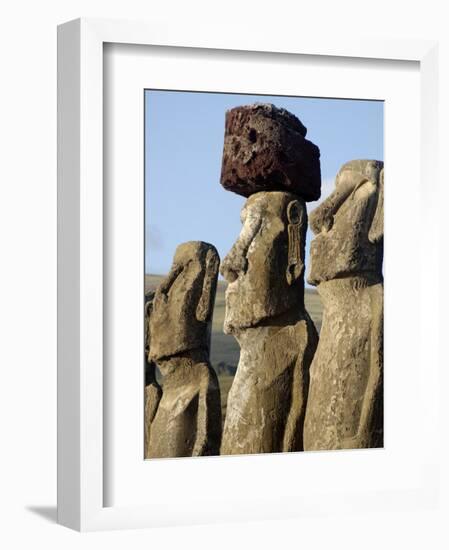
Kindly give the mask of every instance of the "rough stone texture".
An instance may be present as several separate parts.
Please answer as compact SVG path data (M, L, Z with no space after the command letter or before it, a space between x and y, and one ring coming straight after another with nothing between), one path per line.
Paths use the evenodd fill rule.
M315 285L327 280L366 273L381 273L383 256L383 164L379 161L359 160L347 163L342 167L336 179L336 188L326 200L310 214L310 225L316 236L311 244L310 256L311 264L308 282Z
M209 363L210 335L219 264L218 253L212 245L195 241L182 244L177 248L170 273L157 289L154 297L149 326L151 337L149 360L156 363L163 376L162 396L149 429L149 442L147 448L147 458L194 456L219 454L222 424L220 394L217 376Z
M168 275L157 289L153 303L153 309L150 319L150 331L152 338L149 358L154 361L190 350L199 349L210 350L211 322L217 281L219 262L219 256L216 250L212 245L199 241L191 241L177 246L172 266Z
M156 365L153 361L149 360L150 338L149 322L153 304L154 292L148 292L145 297L145 414L144 418L145 430L145 457L149 456L149 448L151 425L154 419L160 401L162 396L162 389L156 379Z
M162 389L156 380L155 373L156 364L152 363L146 363L146 370L145 403L144 421L145 423L145 457L148 458L150 454L149 449L152 423L155 417L162 395Z
M221 183L224 188L246 197L258 191L287 191L299 195L306 201L314 201L320 197L321 182L320 161L320 152L317 146L305 138L307 130L299 119L284 109L280 109L270 104L253 104L234 108L226 112L224 145L222 162Z
M323 319L319 342L310 371L310 385L304 430L304 450L381 447L383 443L383 283L382 268L383 246L383 162L359 159L345 164L337 175L335 191L310 215L310 225L317 236L311 244L309 283L316 285L323 302Z
M309 381L308 371L317 343L317 335L314 325L304 307L304 255L307 214L304 201L296 196L286 192L262 192L253 195L247 200L242 210L242 230L236 242L222 263L221 272L229 283L226 294L225 332L234 335L241 347L240 361L228 398L221 454L239 454L303 450L303 426Z
M184 353L158 362L158 366L163 376L163 394L151 427L150 440L148 448L148 457L152 458L218 455L220 447L222 425L220 393L217 376L210 365L207 351L199 350Z

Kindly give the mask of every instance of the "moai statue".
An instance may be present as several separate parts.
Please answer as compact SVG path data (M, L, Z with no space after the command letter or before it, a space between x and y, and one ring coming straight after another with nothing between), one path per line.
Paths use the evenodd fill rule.
M383 163L375 160L355 160L344 164L337 176L334 191L310 216L310 225L316 236L311 245L311 265L308 280L310 284L316 285L324 306L320 341L310 370L311 378L304 433L304 450L345 449L383 447L383 279L382 272L383 250Z
M156 365L153 361L149 359L150 341L150 328L149 326L155 291L150 291L145 296L145 413L144 417L145 433L145 458L149 458L149 449L151 426L155 416L162 394L162 389L156 379Z
M221 184L226 188L248 197L241 213L242 229L239 237L222 263L221 272L228 282L224 331L237 339L241 349L239 364L228 398L221 454L241 454L303 450L303 428L309 382L309 369L318 341L317 332L304 306L304 264L307 217L305 202L320 195L319 149L304 138L306 130L298 119L286 111L273 106L256 104L236 108L227 112Z
M195 456L219 454L222 427L220 391L217 377L209 362L211 327L219 264L219 255L212 245L202 242L193 241L178 245L170 273L157 289L154 297L149 326L151 337L149 360L155 362L163 376L162 397L151 425L147 453L147 458Z

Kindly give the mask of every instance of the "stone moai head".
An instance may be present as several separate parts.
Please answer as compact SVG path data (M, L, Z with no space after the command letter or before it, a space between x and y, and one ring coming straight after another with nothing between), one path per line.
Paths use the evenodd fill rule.
M226 310L224 328L226 333L237 333L247 328L257 326L294 308L299 312L303 309L304 291L304 256L307 221L305 202L319 199L321 190L320 151L318 147L305 138L307 129L296 116L284 109L270 104L255 104L236 107L226 112L221 184L224 188L248 198L241 212L242 230L237 240L223 262L221 272L229 283L226 294Z
M383 162L374 160L353 160L343 165L335 179L335 189L327 199L310 214L310 225L316 236L311 244L309 283L315 285L321 282L337 278L364 275L378 279L382 274L383 248L383 213L384 173Z
M151 341L149 359L156 362L175 355L193 350L210 350L211 325L219 266L219 257L215 248L210 244L199 241L192 241L181 244L177 247L171 269L167 277L157 289L154 297L149 326Z
M237 333L246 328L257 326L265 320L278 316L294 307L299 308L303 305L305 240L307 225L307 213L304 201L292 193L271 191L255 193L248 198L241 212L242 230L237 240L223 261L221 267L221 273L229 283L226 292L226 310L224 326L225 333Z

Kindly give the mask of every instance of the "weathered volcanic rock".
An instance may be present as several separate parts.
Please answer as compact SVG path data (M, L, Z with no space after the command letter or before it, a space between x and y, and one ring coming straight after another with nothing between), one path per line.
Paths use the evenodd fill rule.
M309 382L308 372L317 344L318 337L313 323L304 307L304 269L307 214L305 203L295 195L283 192L261 192L248 197L241 214L243 226L239 236L222 263L221 272L229 283L226 292L226 306L224 330L235 337L241 348L239 364L228 398L221 450L221 454L244 454L303 450L303 427Z
M208 351L200 350L194 350L159 361L158 366L163 376L163 393L153 421L152 420L146 458L160 458L219 455L222 429L221 404L219 384L217 376L209 361Z
M307 281L315 286L324 281L367 274L382 274L383 246L383 162L372 160L355 160L344 164L337 175L335 190L309 215L309 225L316 236L310 246L310 270Z
M316 285L323 304L323 319L319 342L310 370L310 386L304 428L304 450L352 449L383 446L383 284L382 267L383 245L383 162L370 160L356 160L345 164L337 175L335 190L310 216L310 225L316 235L311 245L309 283Z
M162 389L156 379L156 364L148 358L150 353L150 317L153 307L154 291L149 291L145 296L145 458L149 457L149 450L151 427L153 421L162 396Z
M210 327L214 304L219 266L219 257L215 248L210 244L200 241L191 241L182 244L177 247L171 270L167 276L157 289L154 297L149 326L149 330L151 334L151 342L148 359L157 363L159 359L172 356L189 350L202 349L209 351L210 347Z
M147 380L146 393L146 431L147 437L146 458L154 458L210 455L219 454L222 427L220 391L217 377L209 361L211 327L219 264L219 255L212 245L199 241L192 241L178 245L170 272L155 292L149 319L149 329L148 362L157 365L163 377L162 394L156 408L152 406L158 398L157 389L147 383L154 379Z
M320 197L321 189L320 154L319 148L305 138L307 130L297 117L285 110L278 108L271 104L254 104L234 108L226 112L224 145L222 162L221 183L224 188L246 197L258 191L287 191L300 196L306 201L314 201Z
M145 431L145 456L147 459L150 455L149 444L150 444L151 430L152 423L155 417L162 395L162 389L156 379L156 375L155 371L156 367L155 363L151 362L152 363L146 363L145 374L145 411L144 415Z
M155 292L151 291L145 295L145 414L144 418L145 428L145 457L148 458L149 454L149 447L151 430L151 426L153 421L162 396L162 389L156 379L156 364L152 361L148 359L150 346L150 331L149 327L150 317L153 305L154 296Z

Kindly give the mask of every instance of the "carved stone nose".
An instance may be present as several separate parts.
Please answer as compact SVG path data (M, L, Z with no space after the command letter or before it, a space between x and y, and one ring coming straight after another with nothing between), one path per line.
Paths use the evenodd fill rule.
M229 260L229 255L224 258L224 259L221 264L220 268L220 272L227 282L230 283L234 282L238 277L238 273L231 267L231 263Z
M247 259L240 254L236 254L235 250L231 250L229 254L225 257L221 264L220 269L221 275L225 278L228 283L234 282L238 277L240 272L246 272L247 268Z

